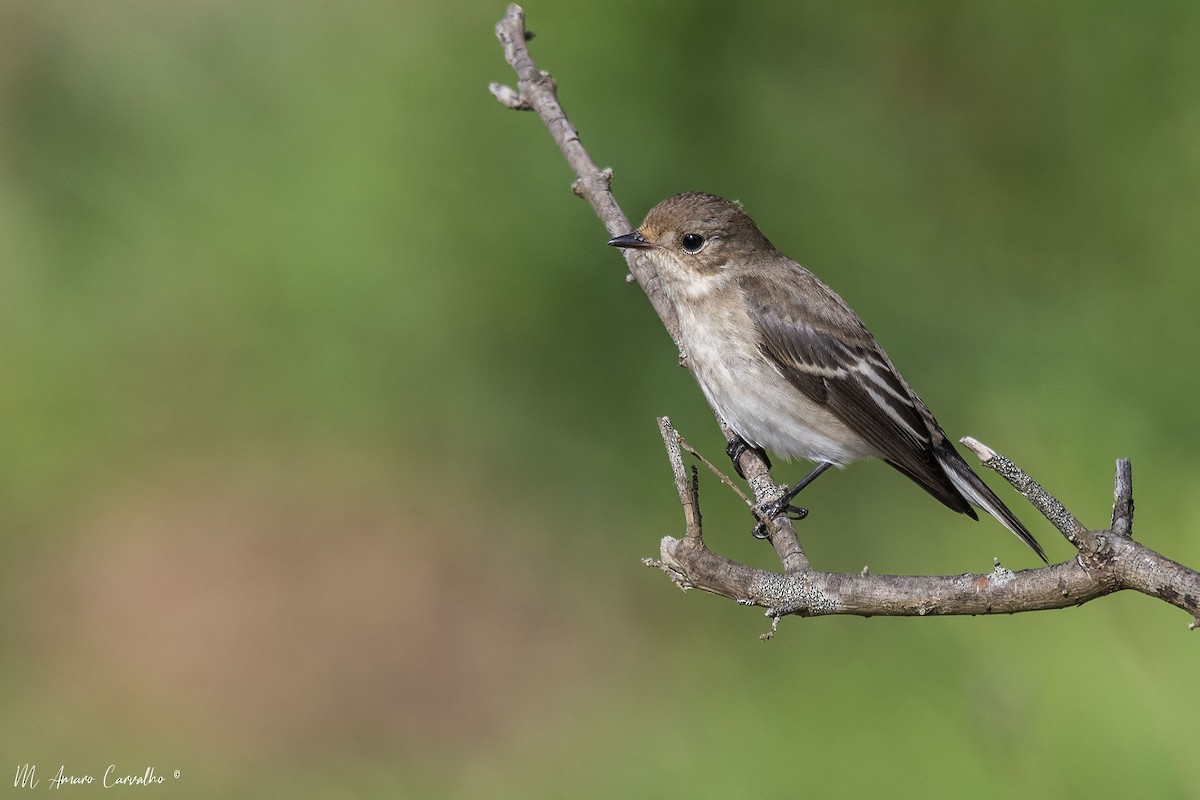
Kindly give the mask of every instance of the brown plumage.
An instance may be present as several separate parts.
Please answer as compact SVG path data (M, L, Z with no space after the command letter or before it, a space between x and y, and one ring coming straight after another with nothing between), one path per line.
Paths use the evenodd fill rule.
M924 403L912 390L862 321L834 291L803 267L777 250L738 205L711 194L688 193L670 197L651 210L638 230L612 240L609 244L642 249L653 263L679 315L683 347L705 396L726 422L747 444L787 456L841 466L866 457L882 458L951 509L977 519L972 504L986 510L1045 559L1036 540L962 459Z

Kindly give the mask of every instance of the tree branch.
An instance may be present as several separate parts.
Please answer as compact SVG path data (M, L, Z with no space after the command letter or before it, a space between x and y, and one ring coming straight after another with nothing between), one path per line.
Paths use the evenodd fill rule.
M1193 617L1192 627L1200 626L1200 574L1132 540L1133 506L1130 461L1117 461L1112 519L1109 529L1090 531L1017 465L971 438L962 441L1051 522L1078 551L1073 559L1046 567L1013 572L998 565L991 573L950 576L905 576L816 572L812 569L788 518L775 519L770 537L784 571L772 572L733 562L708 549L702 536L698 483L694 466L690 475L683 462L681 437L665 416L658 421L684 512L685 538L664 537L660 544L660 559L645 562L663 570L683 589L697 588L749 605L762 606L773 619L772 634L782 615L819 616L832 614L910 616L1012 613L1074 606L1129 588L1178 606ZM554 78L536 67L529 53L523 10L513 3L495 29L506 59L518 78L517 89L493 82L489 88L498 101L511 109L536 111L577 177L571 189L590 203L612 236L628 232L632 227L611 194L612 169L599 169L583 147L578 134L559 103ZM635 250L623 250L631 275L639 283L680 352L680 363L687 366L687 354L680 347L678 320L651 264ZM785 488L775 483L765 462L753 450L746 450L738 461L759 505L778 498ZM733 441L732 432L721 422L727 440Z
M646 562L663 570L685 589L696 588L768 610L768 614L889 616L976 615L1042 610L1075 606L1122 589L1132 589L1164 600L1188 612L1194 619L1200 616L1200 574L1165 558L1119 531L1132 529L1131 471L1128 460L1118 461L1113 522L1111 529L1088 531L1036 482L1005 458L972 440L963 442L972 450L985 450L983 465L998 472L1068 538L1075 537L1079 551L1075 558L1052 566L1013 572L998 565L991 573L948 576L910 576L834 573L809 570L795 574L781 574L738 564L709 551L700 535L677 539L665 536L660 545L662 561ZM679 436L666 417L659 420L673 470L678 474L684 467L679 450L668 443Z

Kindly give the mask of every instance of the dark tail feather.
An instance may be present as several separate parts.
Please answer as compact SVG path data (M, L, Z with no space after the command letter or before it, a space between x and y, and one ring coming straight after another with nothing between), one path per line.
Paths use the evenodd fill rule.
M1023 525L962 458L948 442L935 450L936 458L955 487L971 503L986 511L1033 550L1044 562L1048 563L1042 547Z

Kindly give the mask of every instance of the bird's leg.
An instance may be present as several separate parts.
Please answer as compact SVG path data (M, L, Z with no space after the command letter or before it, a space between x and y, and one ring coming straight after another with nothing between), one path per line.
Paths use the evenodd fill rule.
M747 479L740 465L740 458L747 450L754 451L762 460L768 468L771 468L771 462L763 448L758 446L752 446L744 439L740 435L734 434L734 438L729 443L726 449L727 456L729 456L738 475L744 479Z
M777 500L764 506L761 510L761 516L767 520L772 520L780 514L785 514L796 521L802 519L808 514L808 510L790 505L791 501L807 486L833 465L828 462L822 462ZM768 538L767 523L761 518L751 533L757 538L762 539Z

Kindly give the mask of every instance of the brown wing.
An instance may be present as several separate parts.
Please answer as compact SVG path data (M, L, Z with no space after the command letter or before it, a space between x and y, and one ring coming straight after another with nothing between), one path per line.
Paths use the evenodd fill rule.
M864 325L840 297L799 265L795 265L789 286L781 287L775 282L754 275L742 278L747 307L759 333L760 349L793 386L828 409L881 453L886 461L951 509L976 517L972 508L952 483L934 457L934 448L942 445L944 434L919 398L910 389ZM824 297L827 302L805 302L805 297Z

